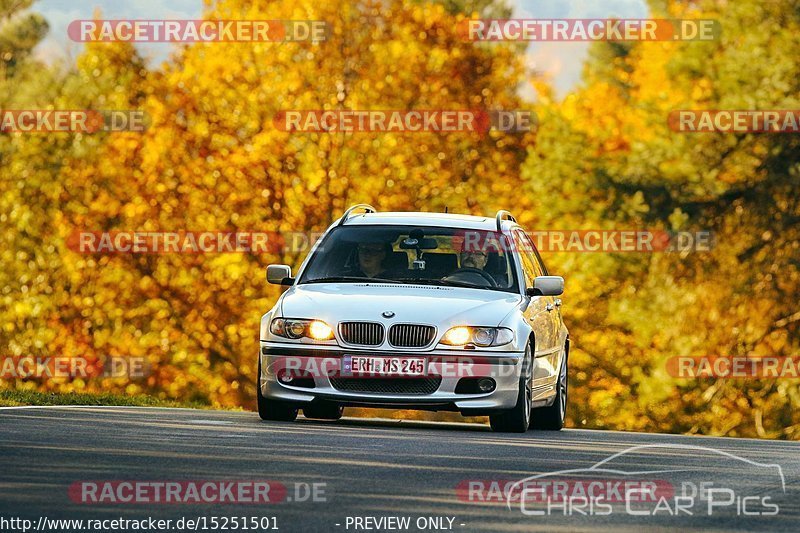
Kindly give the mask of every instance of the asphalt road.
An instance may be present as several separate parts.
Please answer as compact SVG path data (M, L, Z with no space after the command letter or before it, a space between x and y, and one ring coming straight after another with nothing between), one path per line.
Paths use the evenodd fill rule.
M800 522L800 447L798 443L581 430L513 435L491 433L486 426L354 419L326 422L301 419L293 423L262 422L255 413L167 409L97 407L0 408L0 531L14 531L21 523L1 522L13 518L31 520L34 528L41 519L172 519L170 530L178 531L176 520L205 518L196 529L221 530L225 522L210 523L211 517L273 517L280 531L545 531L694 529L796 531ZM200 482L207 481L270 481L272 498L285 486L286 498L270 504L81 502L68 488L86 480L110 486L112 481L161 482ZM612 510L581 508L582 500L552 506L548 514L541 503L521 506L514 498L510 506L492 491L510 481L574 468L583 472L551 474L546 479L569 482L570 491L595 479L603 486ZM634 482L653 481L667 490L654 517L656 502L627 502L616 500L608 482L621 479ZM720 489L708 514L710 492L700 492L676 514L675 498L699 487ZM408 528L386 520L390 517L409 518ZM608 458L604 472L585 470ZM50 531L75 530L75 526L57 529L42 522L41 528ZM316 483L318 502L305 497ZM525 514L538 510L545 515Z

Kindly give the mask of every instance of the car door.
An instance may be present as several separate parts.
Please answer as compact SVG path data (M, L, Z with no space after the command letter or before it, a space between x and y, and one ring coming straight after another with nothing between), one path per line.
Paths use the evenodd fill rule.
M523 314L524 318L532 328L536 338L533 392L534 400L541 396L546 396L551 393L551 389L557 379L560 366L560 348L557 337L559 312L555 303L555 298L551 296L533 296ZM514 229L513 234L521 262L526 288L533 287L535 277L547 274L533 244L525 233L520 229Z
M561 296L550 297L554 307L551 314L552 316L553 338L554 348L560 349L564 344L565 341L563 319L561 312L562 303ZM537 249L527 234L524 234L526 239L530 242L534 257L539 266L541 271L545 276L550 275Z

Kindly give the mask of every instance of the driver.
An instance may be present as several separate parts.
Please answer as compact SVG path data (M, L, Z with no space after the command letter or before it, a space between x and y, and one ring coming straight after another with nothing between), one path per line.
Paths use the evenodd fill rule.
M491 277L499 287L503 287L507 283L503 276L495 274L486 269L489 258L488 252L479 250L474 251L470 250L468 251L461 251L459 255L460 269L471 268L483 271Z
M475 268L483 271L488 261L488 253L481 251L462 251L459 256L460 262L460 268Z

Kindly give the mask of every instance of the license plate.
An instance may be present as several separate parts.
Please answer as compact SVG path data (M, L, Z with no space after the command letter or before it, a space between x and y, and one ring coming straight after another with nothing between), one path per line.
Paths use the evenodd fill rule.
M342 373L352 375L393 376L425 376L427 368L426 358L406 357L376 356L361 356L345 355L342 364Z

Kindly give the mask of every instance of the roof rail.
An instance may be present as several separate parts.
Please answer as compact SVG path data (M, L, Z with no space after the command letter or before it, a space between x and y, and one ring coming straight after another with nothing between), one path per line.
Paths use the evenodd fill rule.
M500 232L502 231L502 220L509 220L513 222L517 222L515 218L509 211L505 210L499 210L496 215L497 231Z
M338 226L342 226L346 221L349 217L352 212L358 209L363 209L367 213L376 213L377 211L375 208L368 204L356 204L347 209L340 219Z

